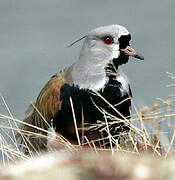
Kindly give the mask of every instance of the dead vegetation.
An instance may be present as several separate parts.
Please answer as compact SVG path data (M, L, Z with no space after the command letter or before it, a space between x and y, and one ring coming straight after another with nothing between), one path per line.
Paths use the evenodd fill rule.
M98 121L96 125L89 127L93 129L106 130L110 144L111 144L110 148L106 149L105 144L101 143L104 138L90 141L84 136L80 137L78 132L84 128L78 129L76 125L76 119L74 116L74 123L75 125L78 145L74 145L69 142L63 137L56 134L51 127L48 131L24 122L13 117L9 107L3 96L1 94L1 101L7 113L0 114L1 123L0 126L1 131L0 138L1 168L0 173L4 177L8 176L13 179L18 179L22 178L10 173L13 169L18 167L18 165L12 166L11 164L15 163L20 160L24 165L29 160L32 162L38 159L42 158L40 148L38 146L35 152L31 151L30 149L33 145L31 139L44 140L47 144L47 152L52 152L53 154L43 156L50 157L53 161L50 166L45 167L47 172L45 177L50 176L50 172L54 176L70 179L77 179L86 176L86 179L104 179L119 179L123 180L142 179L148 180L169 179L168 174L169 172L170 177L175 176L171 166L175 166L174 158L175 148L174 144L175 134L175 123L174 125L175 111L173 99L169 100L157 99L157 102L150 107L146 106L140 109L137 108L134 103L132 115L129 120L125 118L122 120L117 119L103 110L104 109L98 109L103 113L106 120L105 122ZM120 134L120 142L117 141L116 138L110 135L110 127L117 121L121 121L127 126L129 126L131 130ZM24 124L33 128L37 129L36 133L31 131L19 130L19 124ZM22 149L19 146L20 141L17 140L15 135L18 131L22 140ZM43 180L44 179L42 170L37 173L31 175L34 180L39 174ZM139 174L141 171L150 175L139 178ZM63 154L64 160L58 163L58 162ZM148 153L151 155L142 157L144 153ZM111 122L107 121L107 116L110 116ZM169 73L168 75L172 78L175 79L173 75ZM115 106L113 106L107 102L109 106L115 109ZM65 174L68 170L72 176ZM163 168L168 172L163 174ZM98 147L96 146L96 142L100 142ZM156 165L159 169L153 169ZM24 174L29 173L28 169ZM53 152L57 151L57 155ZM57 171L59 166L59 174ZM158 176L160 172L162 176ZM43 133L37 133L38 132L45 132ZM30 136L30 142L28 139ZM138 172L138 174L133 173Z
M132 129L128 132L120 133L120 143L112 136L110 134L110 127L119 120L114 117L110 117L111 121L109 123L106 119L105 123L100 121L91 127L92 129L96 128L100 130L104 130L105 129L108 134L109 142L115 144L115 146L110 145L110 151L113 153L118 151L129 152L139 154L143 152L150 152L158 156L166 158L174 152L174 142L175 134L173 120L175 115L175 111L173 102L169 100L165 100L159 99L159 102L154 104L150 107L144 107L138 111L135 107L135 113L132 113L131 119L129 121L128 119L120 120ZM73 145L67 141L64 137L56 134L51 127L49 131L47 131L39 127L35 127L20 120L14 118L10 112L9 108L3 97L1 97L9 115L0 114L0 118L8 123L1 125L1 131L3 132L1 135L0 144L2 159L4 165L13 160L18 159L29 159L33 157L33 152L30 151L29 144L31 141L29 142L27 137L40 138L46 140L49 151L56 150L60 150L65 149L66 151L73 152L81 151L84 148L88 148L96 152L100 151L105 150L105 144L101 144L97 147L95 144L99 139L93 141L89 141L86 137L79 137L78 131L81 130L76 127L76 121L75 117L74 120L76 130L78 145ZM21 123L30 126L46 133L47 137L40 133L28 132L19 130L18 125ZM15 135L16 132L20 133L23 143L23 148L21 149ZM106 117L111 115L101 110ZM28 155L24 153L23 149L27 149ZM41 152L36 150L35 154L39 154ZM11 143L7 142L7 138L11 140ZM101 142L103 139L100 139Z

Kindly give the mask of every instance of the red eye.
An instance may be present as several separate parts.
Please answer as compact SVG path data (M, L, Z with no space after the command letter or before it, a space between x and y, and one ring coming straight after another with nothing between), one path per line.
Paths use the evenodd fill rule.
M110 36L106 36L102 38L103 42L108 45L115 43L114 42L113 38Z

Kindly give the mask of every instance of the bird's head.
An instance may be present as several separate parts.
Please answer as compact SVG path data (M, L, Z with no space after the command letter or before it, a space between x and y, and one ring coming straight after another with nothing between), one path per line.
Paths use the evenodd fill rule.
M125 27L118 25L108 25L110 26L105 26L97 28L87 33L87 35L71 44L71 46L81 39L85 39L81 50L79 60L75 63L69 68L70 73L70 77L66 79L71 79L70 84L74 84L79 86L81 88L94 90L98 90L104 87L107 82L108 82L108 78L106 74L106 69L110 64L114 64L117 70L118 66L127 63L129 59L129 55L139 59L143 59L143 57L137 54L135 50L130 47L129 43L131 39L131 35Z
M124 64L128 62L130 56L143 60L143 56L137 54L136 52L130 45L131 36L128 30L124 27L120 25L108 25L110 26L105 26L94 29L88 33L85 37L85 39L80 55L80 59L83 59L82 60L87 58L95 61L95 63L99 64L100 63L109 63L109 61L113 60L116 66L118 65Z

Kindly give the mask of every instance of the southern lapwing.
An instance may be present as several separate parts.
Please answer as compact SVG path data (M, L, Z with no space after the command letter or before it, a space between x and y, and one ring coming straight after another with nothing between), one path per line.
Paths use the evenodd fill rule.
M129 126L125 122L130 118L131 98L132 96L129 82L126 75L121 70L120 66L127 63L130 56L143 60L144 58L135 51L130 45L131 36L129 32L125 27L118 25L109 25L93 29L84 36L84 41L79 58L75 63L54 75L47 83L41 91L38 96L33 110L30 114L24 121L25 122L48 131L49 126L53 126L54 130L72 143L78 144L77 132L79 137L79 142L80 144L84 136L89 142L104 138L104 139L108 137L109 133L113 136L118 136L121 132L129 130ZM33 148L37 150L45 148L45 141L41 138L33 133L38 133L46 136L46 132L43 132L38 129L24 125L20 128L24 132L29 131L34 132L27 136L27 141ZM111 118L109 117L116 117L116 121L112 125L108 126L109 130L102 126L101 130L95 127L106 122L110 122ZM105 141L106 145L109 141Z

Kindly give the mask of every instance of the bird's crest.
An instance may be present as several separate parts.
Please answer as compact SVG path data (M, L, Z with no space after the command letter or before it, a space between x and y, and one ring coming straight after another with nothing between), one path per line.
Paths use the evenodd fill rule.
M76 40L66 47L71 47L72 46L83 39L87 37L87 35L84 36L80 38L81 39Z

